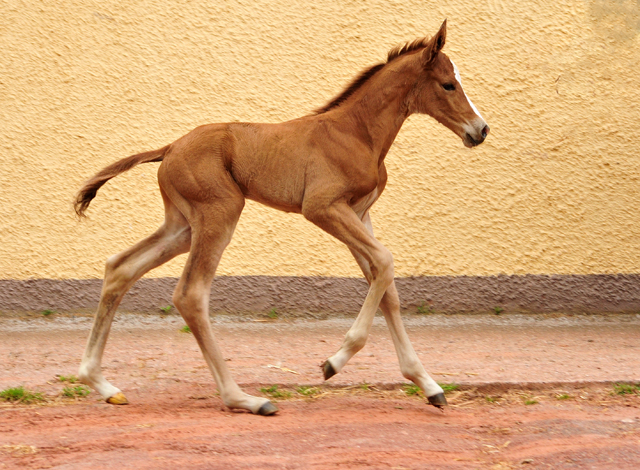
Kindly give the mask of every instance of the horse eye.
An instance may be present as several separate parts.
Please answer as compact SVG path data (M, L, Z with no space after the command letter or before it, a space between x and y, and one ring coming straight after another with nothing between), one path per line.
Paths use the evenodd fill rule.
M443 88L448 91L452 91L455 90L455 85L451 83L446 83L442 85Z

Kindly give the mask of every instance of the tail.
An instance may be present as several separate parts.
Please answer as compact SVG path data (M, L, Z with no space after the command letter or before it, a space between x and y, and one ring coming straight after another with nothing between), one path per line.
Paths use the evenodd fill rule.
M158 162L163 160L165 154L170 146L168 145L160 149L133 155L120 160L106 167L87 181L78 193L74 202L74 210L79 217L85 217L84 213L92 200L96 196L98 189L104 185L110 179L142 163L154 162Z

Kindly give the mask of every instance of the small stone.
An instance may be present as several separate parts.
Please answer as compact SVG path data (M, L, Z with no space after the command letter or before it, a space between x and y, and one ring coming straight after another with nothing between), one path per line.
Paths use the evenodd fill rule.
M525 459L521 461L521 464L530 464L534 462L534 460L532 459Z
M621 422L626 423L634 423L634 419L630 418L624 418L626 419L622 419Z

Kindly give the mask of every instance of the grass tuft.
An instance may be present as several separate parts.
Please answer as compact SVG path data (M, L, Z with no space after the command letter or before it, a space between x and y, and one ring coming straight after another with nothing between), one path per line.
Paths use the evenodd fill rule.
M422 391L419 386L418 386L414 384L404 384L402 388L406 395L411 396L418 396L422 394Z
M417 307L416 312L417 314L426 315L434 314L436 312L435 311L433 307L434 306L428 305L424 302L422 302L420 306Z
M438 383L441 387L445 393L445 394L451 392L456 391L459 389L459 385L454 383L449 384L445 383Z
M63 396L73 398L83 398L90 394L90 390L86 387L82 385L73 387L65 386L61 392Z
M614 393L618 395L636 394L640 392L640 385L633 384L629 383L616 383L614 386Z
M316 387L302 386L300 386L296 388L296 392L302 395L307 397L311 397L320 393L321 393L321 390Z
M37 392L33 392L25 389L23 386L18 386L20 387L10 388L0 391L0 399L6 401L12 402L31 403L45 400L41 393Z
M189 326L185 325L178 331L185 333L191 333L191 330Z
M41 315L45 316L45 317L55 313L55 310L47 309L41 312L40 311Z
M279 390L277 385L271 385L273 386L260 388L260 392L269 396L273 398L289 398L292 396L291 392L284 390Z
M76 383L78 382L78 378L74 375L65 376L61 375L58 375L57 377L60 382L66 382L72 384Z

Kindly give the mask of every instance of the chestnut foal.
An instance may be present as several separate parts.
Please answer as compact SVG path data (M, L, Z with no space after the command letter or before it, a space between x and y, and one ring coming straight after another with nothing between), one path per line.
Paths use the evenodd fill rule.
M101 360L114 314L124 294L146 272L185 252L190 253L172 300L192 331L214 377L225 405L271 416L278 409L265 398L247 395L235 382L215 341L208 313L210 287L222 253L230 241L247 198L287 212L301 213L305 218L346 244L371 285L360 311L338 351L322 365L325 380L342 370L351 357L365 345L377 308L381 307L396 349L402 374L421 388L431 404L440 407L447 404L441 387L428 375L414 351L401 321L391 252L374 238L368 210L381 194L388 178L383 160L406 118L413 113L426 113L460 136L467 148L483 143L490 129L464 93L456 66L441 51L446 41L446 20L433 38L418 39L390 51L386 62L364 71L338 97L313 114L279 124L228 123L201 126L162 149L130 156L105 168L88 181L76 196L75 210L81 217L103 183L140 163L161 162L157 176L166 212L163 225L153 234L127 250L108 259L100 302L79 371L80 380L98 391L111 404L127 404L124 394L105 379L101 371Z

